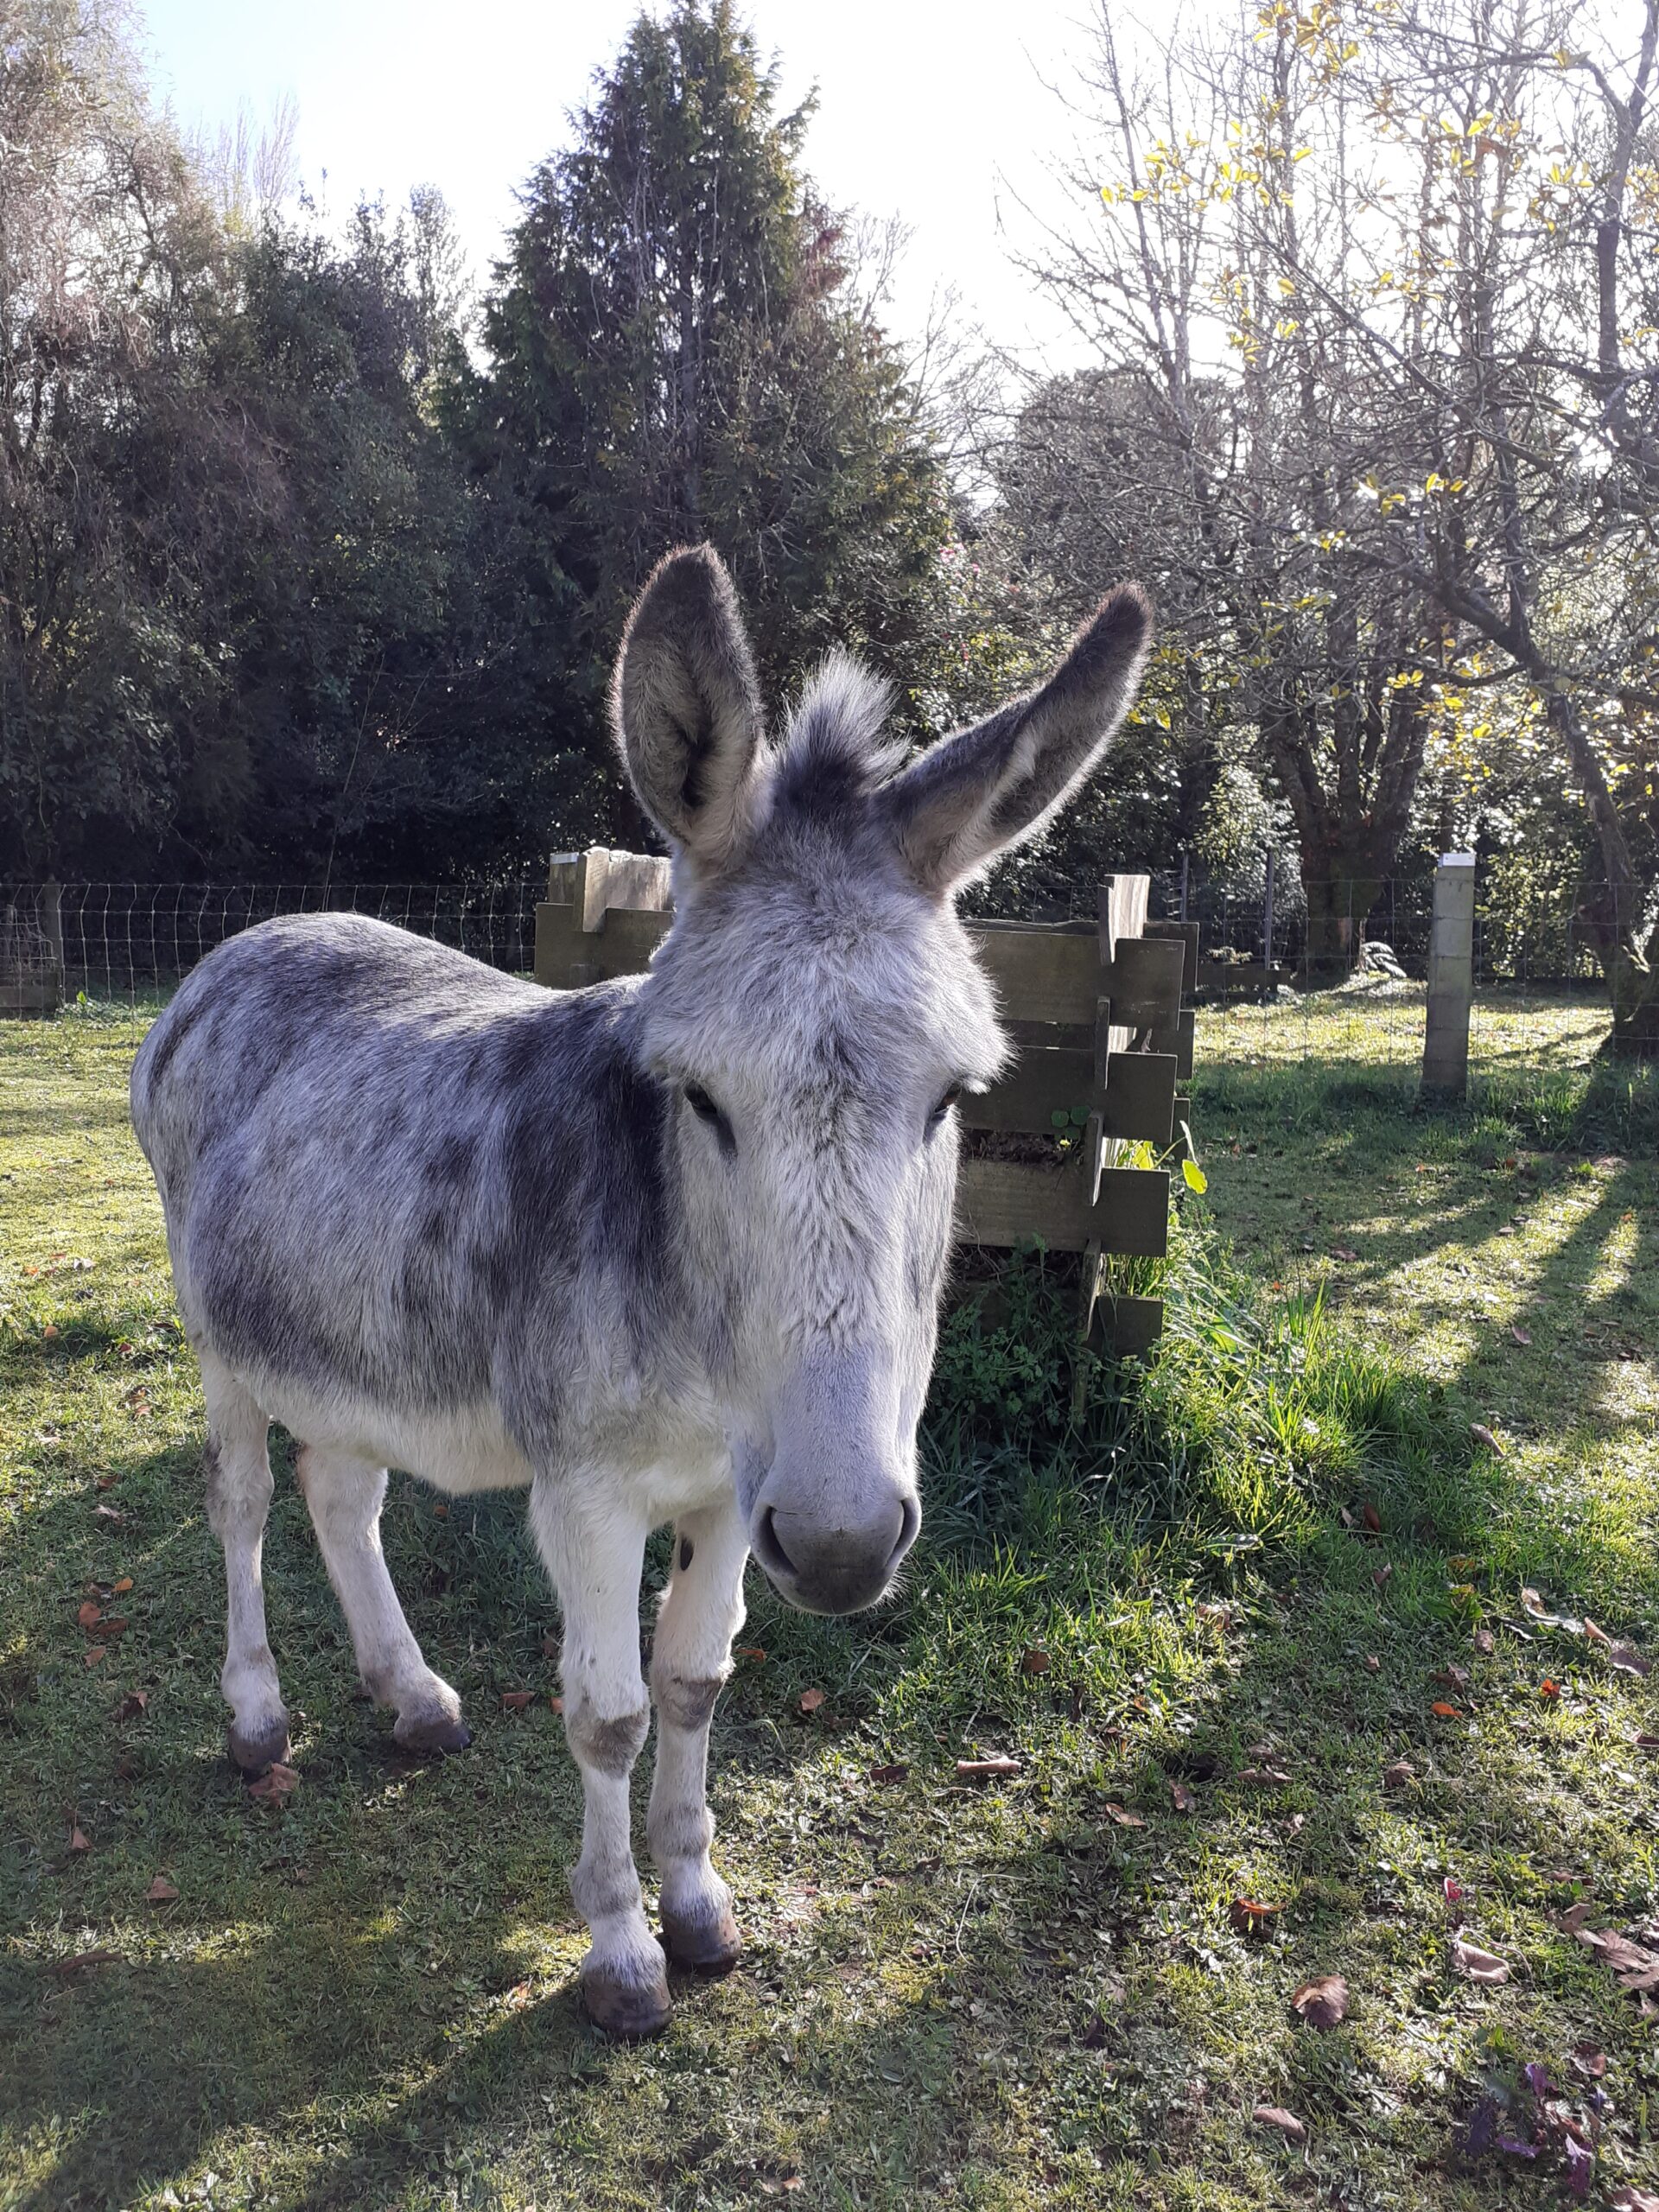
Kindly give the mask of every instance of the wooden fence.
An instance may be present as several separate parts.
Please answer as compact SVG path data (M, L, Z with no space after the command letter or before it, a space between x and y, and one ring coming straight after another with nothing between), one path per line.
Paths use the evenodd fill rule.
M1098 924L1032 925L991 921L968 925L982 963L994 983L1020 1053L1010 1073L985 1094L962 1100L964 1126L984 1140L965 1145L957 1193L957 1241L1008 1249L1040 1238L1048 1249L1084 1255L1082 1330L1121 1353L1145 1351L1162 1331L1162 1300L1109 1294L1102 1286L1102 1261L1112 1255L1161 1258L1166 1251L1170 1177L1166 1168L1128 1164L1130 1148L1145 1144L1161 1155L1175 1146L1191 1109L1179 1087L1192 1072L1198 925L1147 921L1148 877L1119 874L1101 886ZM535 976L541 983L564 989L643 970L671 924L669 863L643 855L595 849L552 861L547 900L537 907ZM1037 1159L995 1139L1046 1139Z

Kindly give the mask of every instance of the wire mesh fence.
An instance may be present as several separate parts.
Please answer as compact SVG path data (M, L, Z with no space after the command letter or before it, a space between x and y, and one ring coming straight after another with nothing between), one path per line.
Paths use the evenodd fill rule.
M1421 1062L1433 904L1433 879L1407 876L1372 885L1266 880L1243 892L1178 868L1153 874L1152 913L1197 924L1205 1060L1239 1065L1351 1059L1413 1074ZM545 894L540 878L435 886L372 884L81 884L0 887L0 1013L49 1013L59 1002L154 1006L207 954L238 931L276 916L339 910L371 915L447 944L505 971L529 975L533 966L536 902ZM1575 883L1526 904L1510 896L1502 880L1478 881L1471 1069L1583 1065L1605 1038L1611 1020L1591 925L1600 887Z
M80 884L0 887L0 989L55 975L59 995L67 1001L133 1001L160 999L217 945L250 926L281 916L328 912L363 913L448 944L492 966L527 976L533 964L535 904L545 894L544 878L441 886L347 884Z

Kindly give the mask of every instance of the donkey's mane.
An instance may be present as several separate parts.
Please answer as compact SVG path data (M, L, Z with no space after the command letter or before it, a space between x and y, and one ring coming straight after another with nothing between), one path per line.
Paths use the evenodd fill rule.
M772 777L773 809L810 817L838 812L868 796L894 772L905 758L906 746L882 733L892 699L892 688L842 649L833 649L806 687L789 723Z

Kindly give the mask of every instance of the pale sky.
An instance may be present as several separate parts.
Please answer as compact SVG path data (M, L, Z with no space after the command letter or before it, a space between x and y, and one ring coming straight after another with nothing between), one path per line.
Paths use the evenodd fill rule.
M186 129L213 132L246 102L257 122L286 93L298 104L298 156L305 183L340 219L363 192L399 200L414 184L435 183L450 203L481 279L514 213L514 192L537 162L568 137L567 111L583 99L594 68L613 56L639 0L474 0L463 9L419 0L149 0L145 9L155 84ZM832 202L904 219L914 234L897 283L892 322L908 337L923 326L935 288L954 285L993 343L1054 359L1076 359L1076 346L1008 260L1009 246L1033 233L1018 197L1053 211L1060 199L1045 164L1071 144L1071 125L1047 83L1074 87L1094 0L749 0L741 11L783 63L783 99L791 105L817 81L821 105L808 141L807 164Z

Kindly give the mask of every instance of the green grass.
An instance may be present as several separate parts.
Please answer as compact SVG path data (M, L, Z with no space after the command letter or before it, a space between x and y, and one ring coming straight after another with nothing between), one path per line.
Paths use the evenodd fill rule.
M223 1757L219 1555L201 1514L200 1387L175 1330L156 1201L124 1120L124 1074L143 1021L91 1013L0 1030L0 2207L464 2208L823 2206L1542 2206L1560 2200L1560 2157L1460 2156L1471 2113L1536 2059L1582 2113L1575 2044L1606 2054L1596 2196L1659 2181L1659 2060L1653 2024L1558 1917L1580 1895L1626 1931L1659 1916L1659 1681L1618 1675L1588 1640L1532 1621L1520 1590L1659 1652L1659 1271L1653 1088L1592 1071L1574 1031L1546 1071L1488 1077L1471 1108L1424 1115L1351 1020L1326 1065L1267 1048L1204 1075L1196 1114L1211 1194L1178 1240L1166 1345L1150 1370L1099 1378L1081 1428L1070 1427L1063 1271L1033 1263L1014 1281L1002 1335L952 1324L928 1433L928 1523L903 1599L878 1617L831 1624L787 1613L753 1577L745 1657L716 1721L712 1797L751 1949L730 1982L683 1989L671 2033L648 2049L608 2048L580 2019L571 1980L583 1946L564 1885L580 1820L575 1777L544 1699L508 1713L501 1691L556 1687L543 1644L557 1623L512 1499L454 1504L395 1480L385 1541L417 1635L464 1696L478 1740L461 1759L411 1767L391 1755L386 1719L353 1700L350 1652L292 1484L281 1478L267 1548L270 1614L303 1780L285 1812L255 1803ZM1335 1972L1350 1985L1348 2021L1319 2035L1289 2006L1301 1980ZM90 1585L132 1576L99 1662L75 1618ZM1484 1989L1451 1969L1456 1913L1512 1974ZM996 1751L1022 1761L1011 1783L959 1784L956 1758ZM1305 2150L1251 2121L1257 2102L1293 2108L1310 2131ZM1260 1939L1230 1925L1236 1897L1283 1907ZM158 1872L179 1900L143 1902Z

